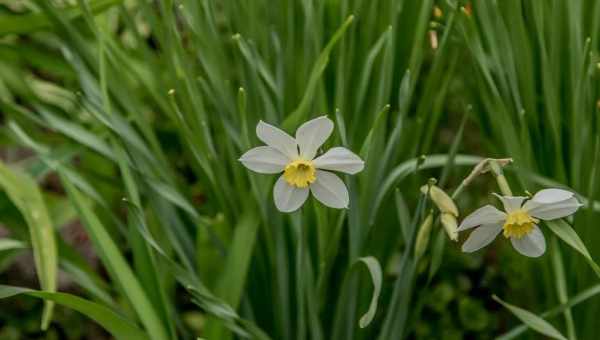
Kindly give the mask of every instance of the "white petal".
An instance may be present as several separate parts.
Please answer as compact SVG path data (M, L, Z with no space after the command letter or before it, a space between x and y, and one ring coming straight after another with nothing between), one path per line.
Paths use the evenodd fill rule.
M572 192L560 189L550 188L552 189L545 189L538 192L534 196L531 200L541 203L554 203L564 201L574 196Z
M317 170L316 173L316 180L310 185L310 189L315 198L327 206L334 208L347 208L349 203L349 195L346 187L343 181L336 175L327 171Z
M298 149L297 144L295 139L285 132L281 130L276 127L262 121L259 122L256 128L256 133L259 139L263 142L269 146L278 150L289 158L293 160L298 158Z
M533 230L528 234L519 239L520 238L511 237L511 242L513 246L517 251L523 255L530 257L538 257L545 253L546 248L546 244L544 236L539 227L535 226Z
M463 220L457 231L461 231L477 226L485 224L493 224L498 223L505 220L506 216L505 213L490 205L485 205L487 206L482 207L472 213Z
M307 198L309 193L309 188L299 188L289 185L281 175L275 184L273 193L275 205L276 205L277 209L283 212L292 212L300 208Z
M296 140L298 144L300 152L300 156L307 160L311 160L314 158L319 147L323 145L326 140L332 133L334 126L333 122L325 116L321 116L305 123L300 126L296 132Z
M508 213L512 212L521 208L523 202L526 198L527 197L517 196L502 196L495 194L494 195L500 199L503 204L505 211Z
M364 162L358 156L347 149L342 147L333 147L324 154L314 159L313 163L318 168L328 170L338 171L350 174L355 174L363 170L364 166Z
M286 156L277 150L268 146L260 146L252 149L243 154L240 158L239 161L249 169L256 172L268 174L279 173L283 171L289 160Z
M479 227L474 230L463 244L462 247L462 252L473 252L478 250L491 243L502 230L502 224L498 223L494 224L486 224Z
M531 216L544 220L551 220L565 217L570 215L574 213L582 206L574 196L568 199L563 201L552 203L541 203L533 200L527 201L523 208L528 211Z

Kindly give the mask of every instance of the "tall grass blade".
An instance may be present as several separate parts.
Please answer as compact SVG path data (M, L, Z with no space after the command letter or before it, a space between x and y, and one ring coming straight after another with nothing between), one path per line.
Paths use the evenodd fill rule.
M116 313L112 310L100 304L86 300L70 294L45 291L38 291L30 289L10 286L0 285L0 299L3 299L18 295L26 295L59 304L77 311L92 319L118 339L122 340L133 339L144 339L149 338L149 335L141 330L130 320L125 319L122 315Z
M516 306L507 303L501 300L501 299L494 295L493 297L497 302L501 304L508 309L518 318L533 330L552 338L562 340L566 340L566 338L557 330L553 326L543 319L532 313L526 310Z
M61 174L62 182L67 192L74 203L85 227L89 234L101 259L111 273L113 278L119 285L130 302L148 333L150 338L154 340L164 340L170 338L161 320L140 283L123 257L118 248L96 215L92 210L86 198L69 180L64 174Z
M58 258L54 233L54 227L50 217L44 200L35 180L30 177L25 173L21 172L17 172L7 167L4 163L0 162L0 185L6 192L12 201L24 217L29 229L36 270L40 285L43 290L50 292L56 291L57 284ZM42 330L47 329L52 318L53 310L53 302L46 300L41 325Z

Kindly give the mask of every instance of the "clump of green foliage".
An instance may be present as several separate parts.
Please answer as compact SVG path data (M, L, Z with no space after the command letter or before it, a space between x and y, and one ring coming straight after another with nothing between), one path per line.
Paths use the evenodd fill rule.
M7 269L21 254L32 252L41 291L0 285L0 297L29 296L45 300L34 318L51 335L73 322L59 305L81 312L117 339L333 339L370 339L490 337L508 331L506 338L521 335L527 326L517 324L510 311L529 327L545 334L564 329L570 338L593 338L600 290L595 262L600 235L594 232L598 148L597 87L598 5L594 2L478 1L472 5L458 1L319 1L105 0L41 1L25 0L2 5L0 13L0 108L4 117L0 174L2 222L11 235L0 240L0 271ZM462 187L461 180L485 158L478 155L514 158L515 164L505 169L516 191L534 190L542 186L572 186L588 208L574 219L578 234L553 234L548 255L540 260L523 260L502 247L489 254L462 255L435 217L419 251L414 250L420 228L434 206L421 187L433 176L465 212L485 197L486 190ZM292 132L303 122L324 113L335 122L335 131L325 146L343 145L359 154L367 166L359 175L344 178L351 196L348 210L330 209L311 199L299 212L285 215L275 209L271 196L274 177L251 174L237 161L241 154L258 143L253 130L260 119ZM83 227L102 269L93 266L63 234L72 223ZM31 329L4 315L4 304L0 316L8 325L0 335L15 338ZM550 323L502 300L536 311L550 309L543 317L561 315ZM57 289L59 276L76 286L67 293ZM492 176L476 178L479 188L494 184ZM65 337L80 337L74 326ZM502 297L499 304L491 299L492 292ZM581 309L571 311L571 307L585 301Z

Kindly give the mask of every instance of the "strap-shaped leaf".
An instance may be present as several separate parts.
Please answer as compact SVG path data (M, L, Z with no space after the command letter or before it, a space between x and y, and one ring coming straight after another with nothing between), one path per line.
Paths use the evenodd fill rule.
M592 258L590 254L585 245L573 228L566 222L561 219L560 220L548 221L546 223L550 230L566 243L581 254L583 255L586 260L598 277L600 277L600 268L596 262Z
M27 224L29 229L37 276L43 290L50 291L56 291L58 259L54 234L54 228L47 209L40 191L35 180L22 171L18 172L12 170L0 161L0 187L4 190L23 216ZM42 318L42 329L46 329L51 321L53 308L53 303L48 300L45 304L44 312Z
M10 286L0 285L0 299L8 298L18 295L25 295L42 299L46 301L54 302L77 311L83 314L96 322L118 339L149 339L148 335L141 330L131 321L116 313L111 309L100 304L69 294L33 290L25 288Z
M518 318L533 330L550 337L556 339L566 340L566 338L555 328L549 323L543 319L532 313L526 310L521 308L505 302L493 294L492 298L508 309Z
M51 22L43 13L30 13L32 14L20 15L6 15L0 16L0 35L11 34L20 34L33 32L53 26ZM122 0L97 0L91 2L90 7L94 13L99 13L113 6L122 2ZM77 6L70 6L63 9L68 17L72 19L79 18L82 14L81 9Z

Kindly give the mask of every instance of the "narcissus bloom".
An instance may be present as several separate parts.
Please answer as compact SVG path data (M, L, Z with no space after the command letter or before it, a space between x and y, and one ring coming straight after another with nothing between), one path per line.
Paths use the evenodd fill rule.
M527 200L527 197L497 196L503 203L505 212L501 211L490 205L485 206L477 210L463 220L457 231L461 231L476 227L462 247L463 252L474 252L489 244L502 232L505 237L510 239L513 246L519 253L531 257L539 257L545 252L546 244L543 234L537 225L542 220L552 220L566 217L576 212L581 205L574 196L572 192L560 189L544 189L535 194L531 199Z
M300 208L307 198L310 191L315 198L327 206L334 208L347 208L349 203L349 194L344 182L336 175L326 170L338 171L349 174L355 174L363 170L364 162L356 155L346 148L340 147L334 147L316 158L318 150L332 133L334 126L333 122L324 115L302 124L297 130L294 138L283 131L262 121L258 123L256 130L258 138L267 145L260 146L247 151L239 160L249 169L259 173L270 174L283 173L275 184L273 194L276 207L283 212L291 212Z

